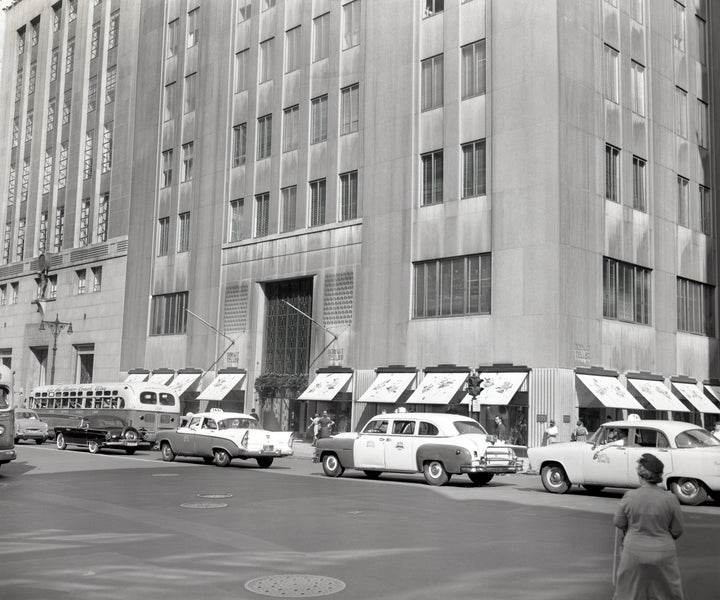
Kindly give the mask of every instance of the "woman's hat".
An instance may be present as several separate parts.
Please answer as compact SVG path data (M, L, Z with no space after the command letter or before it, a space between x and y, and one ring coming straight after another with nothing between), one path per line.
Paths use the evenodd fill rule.
M638 463L642 466L648 471L652 473L657 475L662 476L664 468L664 464L658 458L653 455L649 453L644 453L638 461Z

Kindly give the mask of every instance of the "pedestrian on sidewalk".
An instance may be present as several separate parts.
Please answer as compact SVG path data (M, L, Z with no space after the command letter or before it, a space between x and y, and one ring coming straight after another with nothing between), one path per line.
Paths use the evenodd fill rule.
M315 413L314 417L310 421L310 426L312 429L313 438L312 445L314 446L316 445L320 428L320 417L318 413Z
M557 441L557 438L559 431L558 427L556 425L554 420L550 420L548 428L546 429L544 433L542 442L542 446L545 446L553 444Z
M327 411L323 411L322 415L318 421L319 425L319 429L318 436L319 439L328 438L331 436L332 426L334 425L334 421L329 417Z
M577 420L576 427L573 431L571 435L571 440L576 441L585 442L587 439L588 431L585 427L582 420Z
M641 487L626 492L619 504L612 523L624 533L621 558L619 562L614 600L636 600L642 598L656 598L666 600L683 600L683 594L675 541L683 533L683 515L678 499L672 494L657 485L662 482L664 465L657 457L645 452L638 461L637 471Z

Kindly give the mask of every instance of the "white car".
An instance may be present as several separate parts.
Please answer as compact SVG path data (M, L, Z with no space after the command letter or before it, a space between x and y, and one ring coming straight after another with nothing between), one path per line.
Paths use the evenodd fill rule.
M266 468L271 466L275 458L293 455L293 445L292 432L266 431L252 415L214 410L183 417L181 426L174 430L157 432L156 442L164 461L173 461L176 456L191 456L200 457L207 463L222 467L228 466L233 458L247 459L254 458L260 467Z
M35 411L26 409L15 409L15 431L14 440L16 444L20 440L31 440L40 446L48 437L48 424L42 421Z
M404 412L378 415L371 419L360 432L318 440L313 460L322 463L324 472L328 477L339 477L346 469L360 469L370 478L375 478L384 472L407 473L423 473L426 481L432 485L445 485L453 474L467 474L473 483L480 485L488 483L496 473L515 473L522 469L522 463L512 448L496 443L496 436L490 436L477 421L465 416L450 414Z
M565 493L574 485L580 485L590 491L598 491L605 487L633 488L641 486L636 470L638 459L645 453L651 453L664 463L663 482L683 504L697 505L707 500L708 494L720 502L720 442L704 429L686 422L637 419L604 423L586 442L566 442L528 449L530 467L540 473L543 485L548 492Z

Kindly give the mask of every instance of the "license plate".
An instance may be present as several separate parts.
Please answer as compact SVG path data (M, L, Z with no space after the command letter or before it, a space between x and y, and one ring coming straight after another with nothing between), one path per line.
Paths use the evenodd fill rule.
M137 442L126 442L126 446L137 446Z
M274 451L274 445L263 445L263 451L266 452Z

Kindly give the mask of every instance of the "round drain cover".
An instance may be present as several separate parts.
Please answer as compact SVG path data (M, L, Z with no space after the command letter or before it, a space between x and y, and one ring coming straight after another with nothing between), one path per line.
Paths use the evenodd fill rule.
M248 581L245 585L246 590L259 594L274 597L288 597L293 598L326 596L342 591L346 587L345 583L337 579L330 577L305 574L287 574L262 577Z
M201 493L197 496L201 498L214 499L231 498L233 494L225 493Z
M225 503L201 502L194 502L190 503L184 503L179 506L184 508L201 509L212 509L223 508L229 506Z

